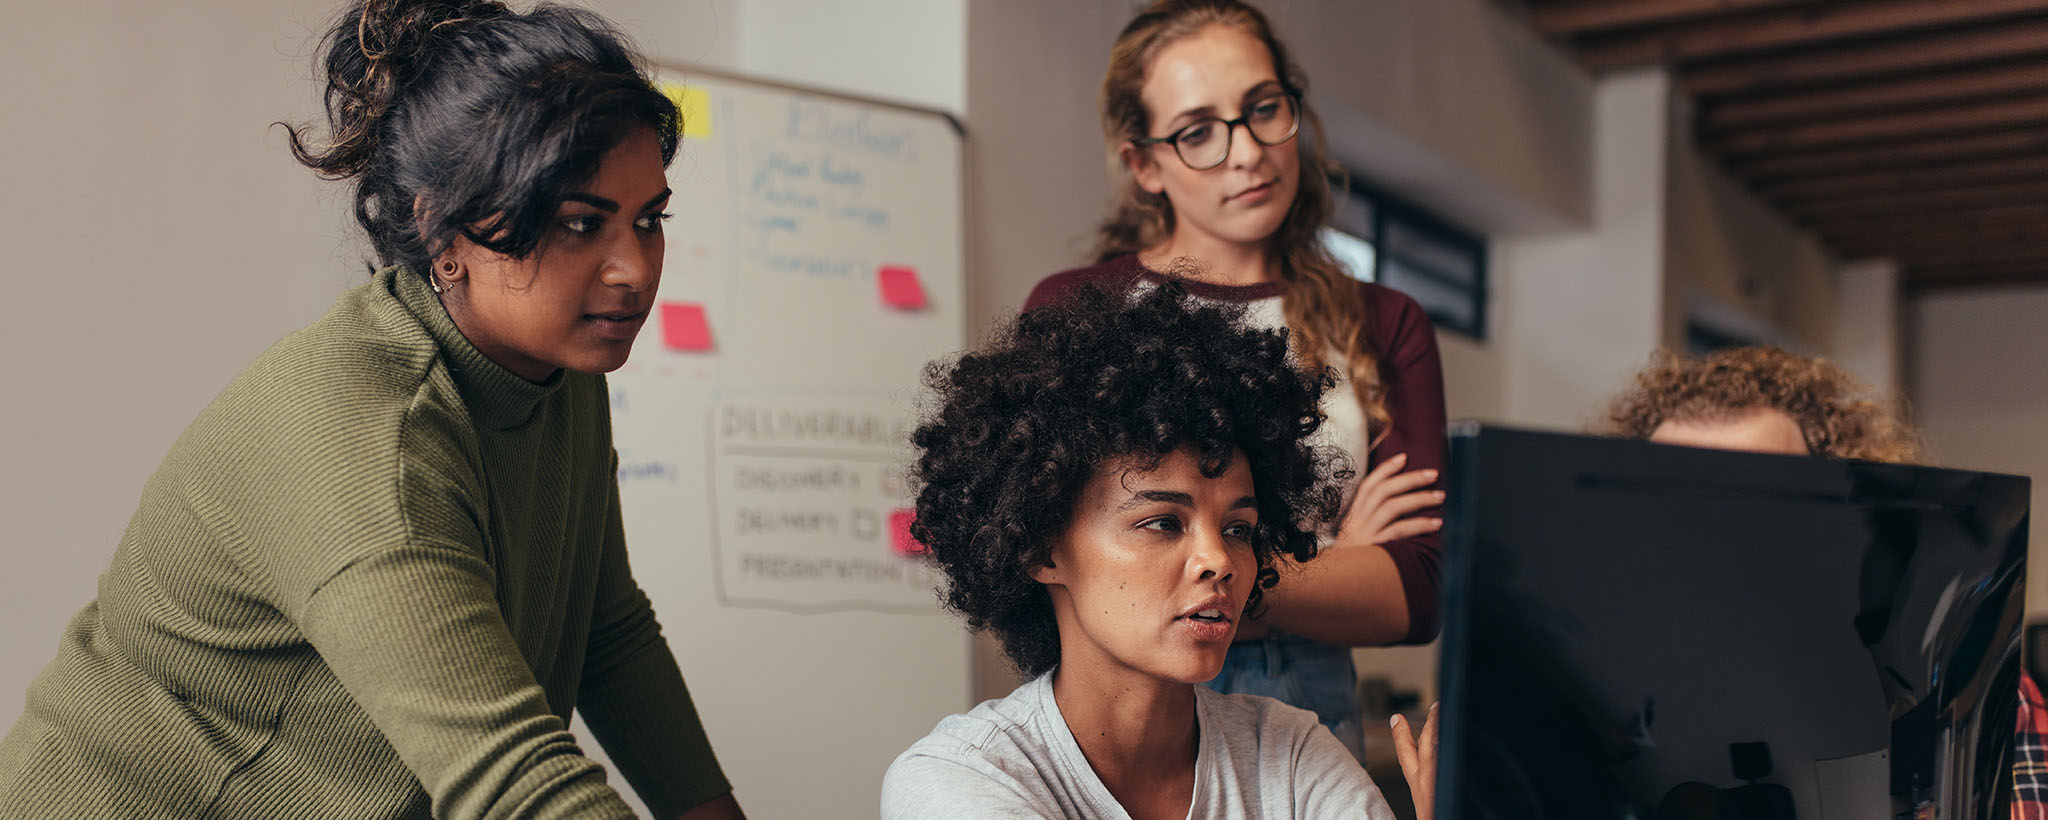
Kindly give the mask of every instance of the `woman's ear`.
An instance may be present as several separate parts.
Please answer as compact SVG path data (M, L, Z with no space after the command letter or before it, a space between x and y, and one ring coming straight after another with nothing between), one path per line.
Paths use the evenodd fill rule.
M1160 167L1152 160L1149 152L1127 141L1119 149L1119 159L1142 190L1154 195L1163 194L1164 184Z
M443 282L449 285L459 284L465 279L468 271L467 266L463 264L458 257L456 248L452 247L445 251L433 262L434 274ZM461 242L466 240L457 239Z
M1030 577L1035 581L1043 585L1051 586L1064 584L1064 574L1059 566L1056 553L1061 552L1056 544L1054 549L1048 553L1045 562L1029 570Z

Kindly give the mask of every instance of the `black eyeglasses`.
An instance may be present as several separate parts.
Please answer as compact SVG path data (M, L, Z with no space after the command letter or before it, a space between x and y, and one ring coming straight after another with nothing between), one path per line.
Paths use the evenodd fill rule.
M1254 100L1237 119L1206 118L1186 126L1165 137L1141 137L1130 141L1138 147L1170 142L1181 161L1192 170L1206 170L1220 165L1228 157L1235 128L1241 123L1254 140L1265 146L1279 145L1294 137L1299 127L1299 97L1291 91Z

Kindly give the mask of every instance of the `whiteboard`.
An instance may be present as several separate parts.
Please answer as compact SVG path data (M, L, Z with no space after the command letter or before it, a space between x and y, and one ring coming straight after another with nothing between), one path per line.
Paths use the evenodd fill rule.
M669 173L673 195L660 297L627 365L609 377L626 533L635 576L651 599L739 802L753 817L874 817L887 764L941 719L970 705L969 641L957 622L936 605L935 575L901 550L911 499L904 484L922 367L964 344L961 137L956 123L943 115L693 70L659 70L656 78L684 111L684 139ZM602 761L601 751L583 734L585 749Z

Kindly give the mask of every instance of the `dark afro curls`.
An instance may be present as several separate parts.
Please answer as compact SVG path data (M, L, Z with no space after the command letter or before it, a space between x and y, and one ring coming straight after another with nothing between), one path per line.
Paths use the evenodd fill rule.
M1263 590L1277 584L1276 553L1304 562L1316 554L1319 535L1337 516L1340 456L1307 441L1322 422L1317 400L1335 381L1329 371L1306 372L1293 364L1285 332L1249 329L1239 309L1193 301L1179 284L1170 282L1135 293L1084 288L1058 303L1030 310L999 330L978 350L927 366L928 406L912 440L921 452L913 476L918 492L913 533L948 579L941 598L974 629L994 631L1019 671L1035 677L1059 663L1060 645L1049 595L1029 573L1048 562L1053 539L1065 531L1083 485L1104 466L1132 456L1143 470L1183 446L1195 449L1205 476L1221 475L1238 451L1247 459L1258 498L1259 525L1252 539L1259 569L1246 611L1257 613Z

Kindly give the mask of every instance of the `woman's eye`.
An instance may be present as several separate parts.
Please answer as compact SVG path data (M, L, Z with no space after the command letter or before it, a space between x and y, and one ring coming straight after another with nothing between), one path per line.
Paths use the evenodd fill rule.
M579 215L562 219L559 223L562 228L572 234L585 235L594 233L602 227L603 220L601 216L591 215Z
M1140 524L1140 528L1153 530L1161 532L1180 532L1182 523L1176 518L1169 515L1148 520Z
M642 216L635 224L636 228L645 233L660 233L663 229L663 224L672 218L674 214L667 212L659 212Z
M1243 522L1237 522L1225 528L1224 533L1226 537L1235 539L1249 541L1252 537L1254 529L1251 524Z
M1179 144L1190 147L1202 145L1214 137L1216 121L1206 121L1185 128L1179 134L1176 140Z
M1281 103L1277 100L1268 100L1254 104L1251 113L1251 119L1259 121L1270 121L1277 118L1281 112Z

